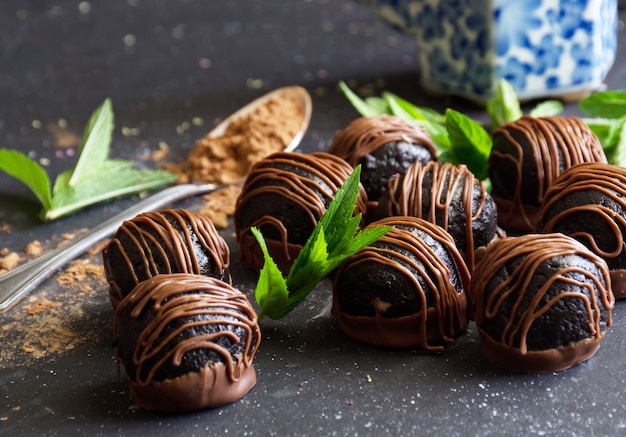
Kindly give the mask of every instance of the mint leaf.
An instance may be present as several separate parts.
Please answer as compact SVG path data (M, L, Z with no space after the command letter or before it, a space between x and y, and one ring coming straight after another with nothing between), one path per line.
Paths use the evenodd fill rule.
M59 174L51 189L50 180L43 168L26 156L16 151L0 149L0 169L26 184L37 197L42 205L40 216L42 220L53 220L75 212L89 205L114 198L157 188L176 182L177 176L169 172L157 170L141 170L134 168L134 161L108 160L113 128L113 112L110 100L106 99L103 104L94 111L89 120L85 129L77 161L74 167Z
M384 91L382 94L383 98L387 101L391 109L392 113L396 113L396 115L405 114L413 120L422 120L429 121L436 124L445 124L445 115L440 113L433 109L415 105L390 92Z
M87 206L107 200L151 190L176 181L177 176L165 171L154 170L146 171L133 168L135 162L124 160L108 160L100 164L99 171L83 178L77 186L67 186L58 190L56 183L52 204L44 213L43 220L50 221L71 214Z
M285 280L269 253L261 233L257 230L252 230L261 247L264 257L264 264L255 293L255 298L261 309L259 317L267 316L274 319L282 318L300 304L322 279L328 276L340 263L360 249L371 244L389 231L392 227L374 227L358 232L361 214L354 215L358 195L360 188L360 166L357 166L337 192L332 201L293 263Z
M615 127L620 124L620 120L614 120L603 118L583 118L583 120L586 124L598 138L604 149L610 148L610 138Z
M563 111L564 107L562 102L557 100L548 100L543 102L538 103L528 114L534 117L540 117L555 116L560 115Z
M622 117L621 119L617 120L611 131L611 135L609 137L609 142L605 151L609 163L621 166L626 167L626 117Z
M491 129L493 130L502 125L516 120L522 117L523 113L522 112L521 106L513 87L508 81L502 79L498 83L494 97L487 102L487 111L491 120Z
M350 89L343 81L339 81L339 86L348 100L350 101L353 106L362 116L367 117L381 115L380 108L376 108L360 98L360 97L350 90Z
M621 90L619 91L603 91L592 94L579 101L579 109L585 113L591 116L613 119L620 118L626 114L626 90Z
M255 291L255 299L260 306L260 310L258 316L260 320L266 315L274 319L280 318L285 313L288 302L288 295L287 286L280 270L269 254L265 241L261 233L257 228L253 227L251 231L259 244L264 255L264 265L260 272L259 277Z
M52 201L49 178L45 170L38 164L22 153L14 150L0 149L0 169L28 186L38 199L45 209L50 209Z
M386 113L394 115L421 126L428 132L437 148L439 161L467 165L477 178L484 181L488 191L490 186L487 169L489 155L491 148L491 138L478 122L450 109L443 115L432 109L417 106L387 91L382 92L382 98L386 104L373 97L363 100L350 91L344 83L340 82L341 87L348 98L364 116L377 115L386 109ZM579 108L591 117L583 119L600 140L609 163L626 166L626 130L623 126L626 122L626 90L597 92L579 101ZM491 132L503 124L519 119L523 114L520 102L511 84L503 79L497 85L495 96L487 102L487 112L491 121ZM536 117L554 116L562 113L564 108L563 103L557 100L547 100L539 103L529 111L529 115ZM377 105L368 105L375 100Z
M383 95L388 103L389 109L391 114L424 128L431 138L439 153L446 153L450 148L450 140L445 125L445 116L432 109L417 106L389 92L384 92Z
M71 176L67 182L68 185L75 186L82 180L90 177L90 175L96 172L102 171L99 167L108 160L113 134L113 110L110 99L106 99L91 115L83 134L83 140L79 150L78 160L71 173Z
M456 156L460 163L466 164L468 168L478 179L482 180L488 178L488 161L492 145L492 141L491 137L479 123L457 111L449 109L446 112L446 125Z

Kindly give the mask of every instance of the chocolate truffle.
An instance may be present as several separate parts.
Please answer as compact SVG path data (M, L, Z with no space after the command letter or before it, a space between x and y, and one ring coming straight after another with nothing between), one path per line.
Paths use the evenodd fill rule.
M572 166L584 162L608 162L598 139L583 121L576 117L564 117L560 116L537 118L526 115L516 121L501 126L493 133L493 145L489 160L489 174L492 185L491 194L497 204L500 226L507 230L522 232L532 232L536 227L538 210L548 188L563 171Z
M256 383L256 375L252 362L261 339L256 313L244 294L226 283L215 278L192 274L179 273L157 275L142 282L120 302L116 309L114 323L115 339L119 357L125 369L131 398L141 408L163 412L186 412L215 407L236 401L248 392Z
M408 168L405 174L392 177L389 181L387 193L381 198L374 214L379 218L391 216L412 216L425 219L440 226L451 234L458 248L463 254L471 271L474 264L474 250L485 246L495 238L498 229L497 216L497 207L482 182L475 178L465 165L456 166L452 164L432 161L425 164L415 163Z
M476 265L469 293L470 302L482 343L482 353L493 364L517 372L549 372L562 370L586 360L596 352L610 325L614 301L608 268L605 261L576 240L563 234L547 234L530 234L498 240L487 248L483 259Z
M328 152L343 158L354 167L361 163L361 181L367 193L369 201L375 203L379 199L386 189L387 180L393 175L404 173L409 166L415 162L425 163L432 160L436 160L436 149L429 134L421 127L390 115L380 115L371 117L362 117L354 120L345 128L336 134Z
M409 348L420 347L429 351L441 351L466 329L468 322L465 289L469 287L470 275L466 265L451 236L439 226L420 218L395 216L382 219L368 226L391 225L395 227L376 242L359 251L342 263L334 274L332 313L338 321L341 331L353 340L371 345L392 348Z
M588 163L575 166L562 173L547 191L542 204L537 232L560 232L575 238L604 259L610 269L612 288L616 298L626 298L626 168L604 163Z
M206 275L220 279L230 283L231 279L228 269L230 261L230 250L224 239L220 236L211 221L205 216L181 209L177 210L168 209L160 211L142 213L122 224L103 252L105 275L110 288L109 295L113 307L137 285L144 280L159 274L174 273L192 273Z
M250 230L253 226L260 230L267 244L269 252L281 271L286 275L298 254L331 202L335 194L354 169L341 158L322 152L307 154L291 152L281 152L272 155L256 164L247 178L237 201L234 217L236 237L241 249L241 257L243 262L252 268L258 270L263 266L263 255L259 246ZM365 212L367 200L366 192L361 188L355 213Z

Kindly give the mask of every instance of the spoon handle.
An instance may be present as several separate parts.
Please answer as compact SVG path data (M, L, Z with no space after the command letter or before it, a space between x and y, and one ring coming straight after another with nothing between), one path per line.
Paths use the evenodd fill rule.
M130 207L96 226L89 231L77 237L67 244L59 247L0 275L0 314L5 312L43 281L52 273L68 262L84 252L102 239L114 233L124 221L130 219L143 212L157 209L172 202L188 197L213 191L221 186L217 184L183 184L167 188L142 200Z

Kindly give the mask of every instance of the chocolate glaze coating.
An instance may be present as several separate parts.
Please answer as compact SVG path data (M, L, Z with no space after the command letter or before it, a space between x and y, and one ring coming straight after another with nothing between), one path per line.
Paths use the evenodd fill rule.
M548 188L563 171L572 166L584 162L608 162L598 139L583 121L576 117L552 117L536 118L527 115L516 121L501 126L493 133L493 145L489 161L489 174L492 184L492 196L497 204L500 225L507 230L523 232L532 232L536 226L538 210Z
M394 348L407 348L420 347L432 351L440 351L466 328L468 321L466 307L465 289L469 287L470 275L462 257L450 235L439 226L419 218L395 216L383 219L368 226L393 225L393 229L375 243L361 250L342 263L334 275L332 312L338 321L340 329L349 337L357 341L378 346Z
M142 213L122 224L103 252L103 258L106 278L110 288L109 296L113 307L139 283L158 274L175 273L192 273L206 275L231 283L230 274L228 270L230 262L230 250L224 239L220 236L211 221L205 216L185 210L166 209L159 211Z
M345 128L336 134L328 152L341 157L354 167L361 163L362 167L361 180L371 202L377 201L386 190L387 181L393 174L402 173L412 164L417 161L423 163L436 159L436 149L430 137L424 129L394 116L388 115L381 115L372 117L363 117L355 119Z
M157 275L142 282L120 302L115 312L114 326L117 351L126 371L132 400L142 408L167 412L182 412L214 407L235 401L245 394L256 382L252 361L261 339L256 313L244 294L222 281L207 276L180 273Z
M241 247L241 259L251 267L258 270L263 266L263 255L256 240L250 231L253 226L261 230L268 247L269 252L283 273L287 274L293 262L332 200L335 194L354 169L341 158L322 152L308 154L281 152L272 155L256 164L247 178L237 201L234 219L237 240ZM367 200L366 192L362 188L357 201L356 213L365 211Z
M481 181L477 180L465 165L456 166L452 164L432 161L425 164L415 163L408 168L405 174L393 177L389 181L387 193L382 197L374 214L377 218L400 215L412 216L425 219L440 226L451 234L457 246L464 255L470 269L474 267L474 250L485 246L495 238L497 230L497 207Z
M487 248L484 257L477 265L473 274L469 295L471 307L482 341L482 351L486 358L501 367L520 372L542 372L562 370L585 360L595 353L611 322L614 301L608 268L604 261L573 238L560 234L530 234L498 240Z
M572 167L561 174L547 191L540 210L537 232L560 232L575 238L604 259L608 264L611 274L613 292L618 299L626 296L626 168L604 163L586 163Z

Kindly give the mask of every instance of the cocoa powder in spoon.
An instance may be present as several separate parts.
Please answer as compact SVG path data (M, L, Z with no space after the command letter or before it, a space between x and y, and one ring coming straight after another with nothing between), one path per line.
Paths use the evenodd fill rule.
M249 114L233 120L222 136L214 137L208 135L197 141L185 164L178 169L168 168L179 173L179 183L234 183L245 178L254 164L271 154L285 149L301 127L305 114L299 102L289 93L282 93L269 99ZM240 191L240 186L230 186L203 196L204 204L200 212L208 216L218 229L226 227L230 216L234 213L235 203Z
M289 144L300 128L305 115L301 106L293 97L285 93L272 98L252 112L230 123L224 135L219 137L213 137L207 136L197 141L187 160L186 173L190 181L208 183L233 183L245 178L254 163L275 152L283 150Z

